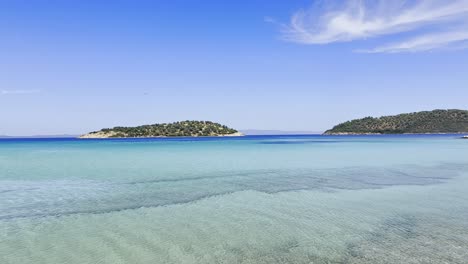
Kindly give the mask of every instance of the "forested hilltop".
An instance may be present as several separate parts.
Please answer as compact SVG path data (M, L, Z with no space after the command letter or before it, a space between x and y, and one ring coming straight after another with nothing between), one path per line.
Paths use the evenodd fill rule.
M325 134L395 134L412 133L416 134L421 133L468 133L468 111L464 110L451 109L449 110L436 110L402 114L391 116L385 116L377 118L371 117L367 117L360 119L353 120L342 123L325 132Z
M116 138L139 137L188 137L211 136L239 136L243 135L236 130L220 124L209 121L180 121L182 122L165 123L159 124L145 125L134 127L120 127L108 128L93 132L80 136L80 138Z

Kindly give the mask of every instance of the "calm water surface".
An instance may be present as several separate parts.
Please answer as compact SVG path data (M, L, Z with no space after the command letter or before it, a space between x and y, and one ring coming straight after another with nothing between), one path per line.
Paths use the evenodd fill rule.
M0 139L0 264L133 263L468 263L468 140L461 140L457 135L423 136L251 136L239 138L206 138L98 140L52 139Z

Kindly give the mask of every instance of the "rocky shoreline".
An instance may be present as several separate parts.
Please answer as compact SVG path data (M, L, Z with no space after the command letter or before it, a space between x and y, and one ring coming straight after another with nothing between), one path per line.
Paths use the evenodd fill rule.
M452 134L456 135L467 134L468 132L461 132L445 133L439 132L441 133L367 133L347 132L338 132L334 133L326 132L328 133L323 133L323 135L345 136L348 135L448 135ZM463 138L468 138L468 136L463 136Z

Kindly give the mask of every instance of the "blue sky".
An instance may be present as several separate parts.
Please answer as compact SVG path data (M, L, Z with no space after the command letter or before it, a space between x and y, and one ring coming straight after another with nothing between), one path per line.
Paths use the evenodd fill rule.
M468 108L468 4L468 0L386 1L239 1L18 1L0 1L0 135L75 134L118 125L134 125L192 119L217 121L239 129L268 129L321 131L348 119L440 108Z

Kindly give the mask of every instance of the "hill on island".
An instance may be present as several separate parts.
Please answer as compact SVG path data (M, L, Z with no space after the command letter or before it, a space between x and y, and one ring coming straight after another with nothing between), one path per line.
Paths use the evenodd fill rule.
M189 137L212 136L239 136L243 135L236 130L221 124L209 121L180 121L182 122L165 123L159 124L145 125L133 127L121 127L107 128L80 136L80 138L122 138L157 137Z
M337 125L324 133L329 135L338 134L402 134L407 133L411 134L434 133L468 133L468 111L464 110L451 109L449 110L440 110L426 111L402 114L390 116L374 117L369 117L348 121Z

